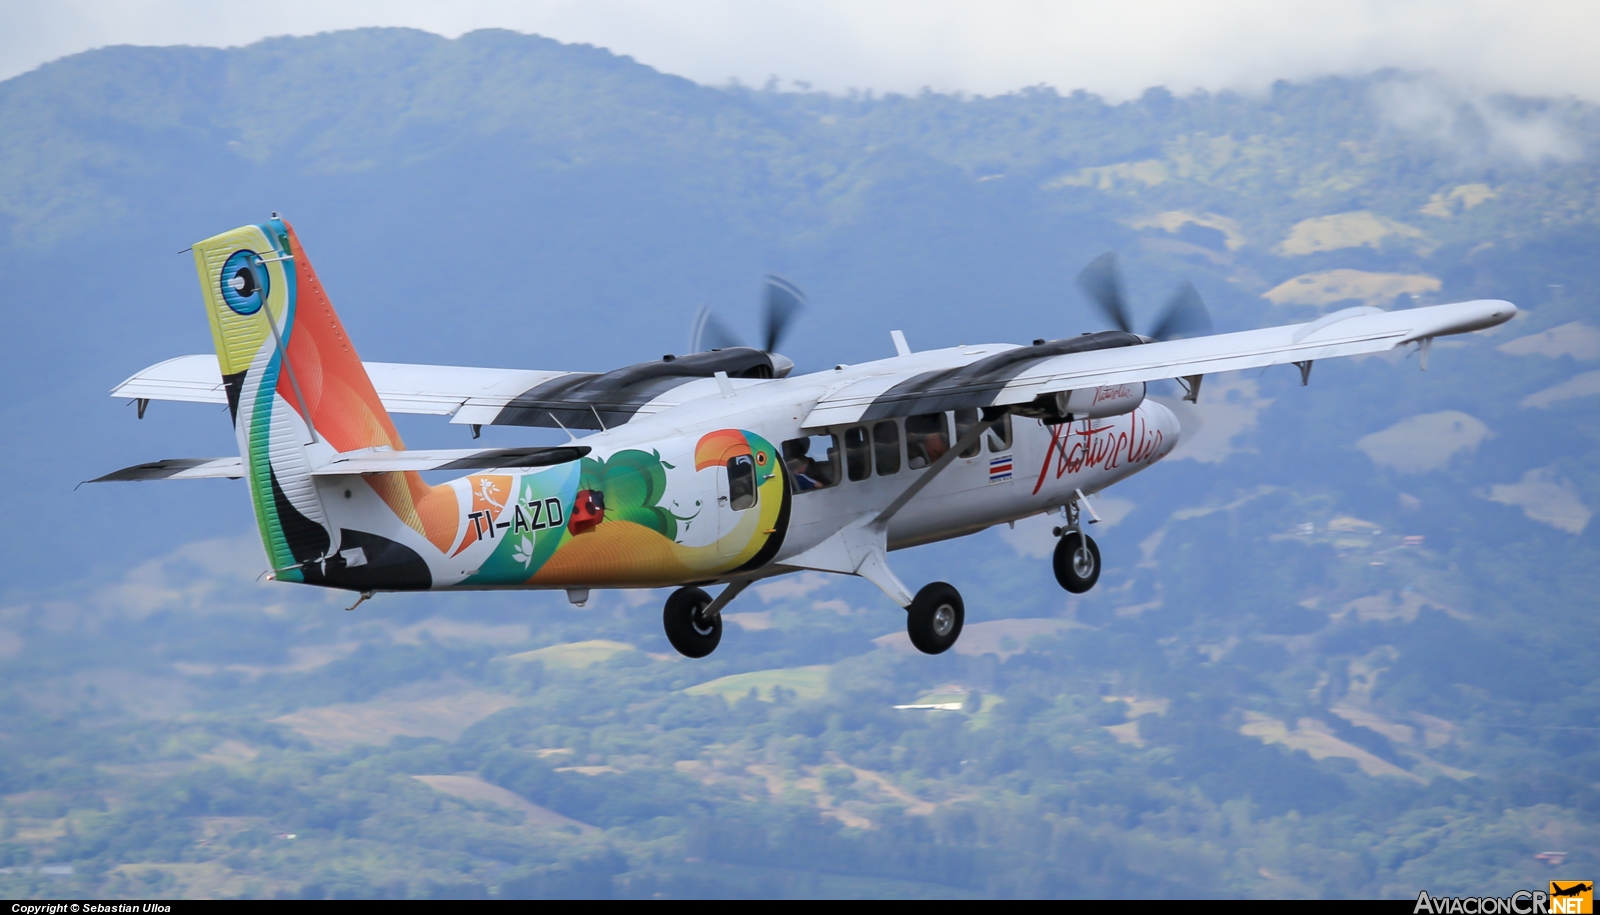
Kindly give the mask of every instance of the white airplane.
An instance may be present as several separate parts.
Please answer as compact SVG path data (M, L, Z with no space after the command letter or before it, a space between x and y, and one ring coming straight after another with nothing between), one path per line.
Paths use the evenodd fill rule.
M1157 462L1177 445L1181 428L1173 412L1145 396L1147 382L1176 378L1194 402L1206 374L1282 364L1296 364L1305 384L1315 361L1416 345L1424 370L1433 338L1498 326L1517 312L1508 301L1482 300L1397 311L1353 307L1301 324L1172 340L1210 325L1191 286L1181 291L1148 337L1132 333L1110 256L1091 264L1079 281L1120 329L1028 344L983 344L914 352L896 330L894 357L795 376L792 362L772 350L802 299L792 285L769 279L766 348L727 345L598 374L361 362L292 228L275 213L269 221L217 235L192 247L217 354L181 357L147 368L112 390L145 408L151 399L229 404L241 456L158 461L110 473L98 480L246 478L273 578L360 592L444 589L560 589L580 607L593 589L675 587L662 616L670 643L686 657L705 657L720 643L723 608L754 581L803 569L861 576L906 610L910 641L930 655L950 649L962 631L965 606L955 586L936 581L913 592L890 570L889 553L1050 511L1063 514L1052 566L1060 586L1079 594L1095 586L1101 555L1084 528L1095 519L1089 496ZM540 426L590 432L562 446L407 451L389 416L394 412L446 415L460 425ZM700 342L728 336L704 313L695 333ZM465 470L457 480L430 486L419 471Z

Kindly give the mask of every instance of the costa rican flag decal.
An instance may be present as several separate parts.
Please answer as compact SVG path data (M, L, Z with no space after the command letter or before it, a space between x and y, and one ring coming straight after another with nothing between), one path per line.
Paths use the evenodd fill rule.
M1011 481L1013 474L1013 459L1009 453L991 458L989 466L989 473L988 480L990 484Z

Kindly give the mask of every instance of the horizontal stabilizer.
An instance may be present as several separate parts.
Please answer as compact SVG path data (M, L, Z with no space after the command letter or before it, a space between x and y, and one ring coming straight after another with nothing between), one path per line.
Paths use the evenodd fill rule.
M170 459L141 464L121 469L87 482L142 481L148 480L221 478L238 479L246 474L240 457L204 459Z
M757 358L771 362L766 354L751 350L699 354L630 366L604 374L397 363L367 362L361 363L384 409L391 414L450 415L452 424L515 426L596 430L619 427L637 416L655 414L694 399L721 393L712 373L724 362L735 368ZM180 356L145 368L112 389L111 396L136 400L228 404L227 393L215 355ZM762 383L761 379L732 376L730 381L736 388Z
M567 373L561 372L370 362L362 363L385 409L391 413L452 415L465 405L491 407L495 413L519 394ZM227 397L216 356L208 354L177 357L146 368L112 389L112 396L132 399L227 404Z
M522 469L549 466L575 461L587 455L591 449L586 446L555 446L487 449L447 449L395 451L387 450L365 450L342 453L330 462L311 471L316 476L342 475L406 471L458 471L500 469Z

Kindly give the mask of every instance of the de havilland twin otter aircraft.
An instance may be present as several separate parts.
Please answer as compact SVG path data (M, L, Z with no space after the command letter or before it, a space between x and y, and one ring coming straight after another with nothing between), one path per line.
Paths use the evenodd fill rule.
M1119 330L1015 344L968 345L916 352L894 331L894 357L802 375L773 349L802 298L793 286L769 277L766 348L738 346L703 312L691 352L600 374L362 362L291 226L275 213L269 221L217 235L192 247L217 354L176 358L144 370L112 391L145 407L151 399L228 404L241 456L160 461L116 471L100 480L245 478L274 579L360 592L444 589L557 589L581 607L593 589L676 587L664 607L665 634L682 655L703 658L719 645L722 609L754 581L803 569L861 576L905 609L912 644L931 655L950 649L962 631L965 607L956 587L936 581L913 593L891 570L888 553L1048 512L1062 514L1052 566L1062 588L1081 594L1100 577L1100 552L1084 528L1096 518L1088 497L1170 454L1181 433L1175 414L1146 396L1146 383L1173 378L1195 402L1206 374L1293 363L1306 383L1315 361L1416 345L1424 369L1433 338L1501 325L1517 312L1508 301L1482 300L1386 312L1369 306L1344 309L1303 324L1211 335L1199 297L1186 284L1148 335L1133 334L1111 257L1094 261L1078 280ZM408 451L389 416L395 412L446 415L461 425L534 426L593 432L560 446ZM432 486L423 471L462 471L466 475Z

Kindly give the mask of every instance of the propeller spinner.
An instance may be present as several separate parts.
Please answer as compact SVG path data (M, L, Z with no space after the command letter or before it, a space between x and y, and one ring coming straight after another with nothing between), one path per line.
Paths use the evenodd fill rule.
M774 275L767 275L765 279L764 308L764 344L762 349L772 360L775 377L785 377L793 370L793 362L775 351L794 319L805 303L804 293L790 281ZM707 306L702 306L692 326L689 349L691 353L745 346L741 339Z
M1135 333L1114 254L1107 252L1089 263L1077 278L1080 288L1116 328L1128 333ZM1208 312L1197 290L1192 283L1185 281L1173 294L1145 337L1153 341L1163 341L1208 333L1213 326Z

